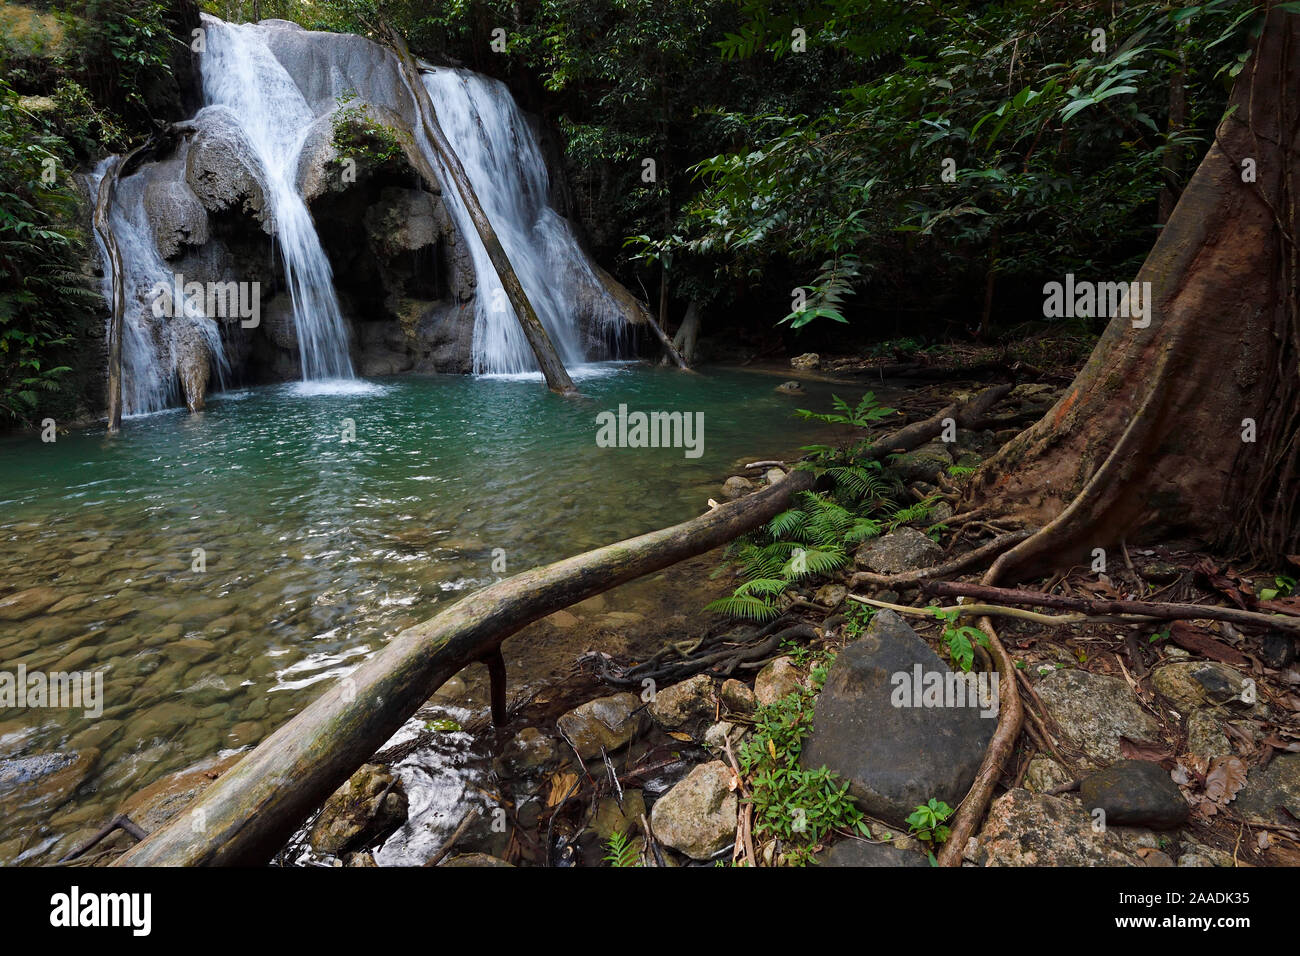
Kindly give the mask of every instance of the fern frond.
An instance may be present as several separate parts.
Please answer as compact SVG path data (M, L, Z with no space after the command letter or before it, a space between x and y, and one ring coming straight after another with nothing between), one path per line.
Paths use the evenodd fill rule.
M758 622L768 621L776 617L779 612L774 606L762 598L746 595L733 595L714 600L706 605L704 610Z

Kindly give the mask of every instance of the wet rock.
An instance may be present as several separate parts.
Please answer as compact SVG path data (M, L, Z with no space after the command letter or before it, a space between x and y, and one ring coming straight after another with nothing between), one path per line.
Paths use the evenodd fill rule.
M1296 660L1297 653L1295 640L1288 635L1279 631L1269 631L1259 639L1259 656L1262 662L1268 667L1279 670L1288 666Z
M1158 741L1162 730L1157 721L1142 708L1133 692L1123 680L1076 669L1061 669L1046 676L1034 685L1050 716L1070 743L1084 752L1094 767L1106 766L1123 758L1119 742L1122 735L1136 741Z
M80 785L91 773L101 752L93 747L79 751L65 751L0 759L0 814L14 813L20 807L39 806L48 810L55 809L72 796Z
M1147 826L1157 829L1170 829L1186 822L1191 808L1168 773L1156 763L1138 760L1123 760L1104 770L1085 777L1080 783L1080 797L1085 808L1090 811L1099 808L1104 810L1107 825Z
M1187 727L1188 751L1192 754L1209 758L1231 755L1232 750L1221 723L1210 709L1201 709L1193 712L1189 717Z
M759 705L770 706L788 695L802 690L804 686L801 673L789 656L783 656L765 665L755 679L754 694Z
M979 837L977 860L985 866L1140 866L1136 857L1126 852L1118 836L1111 830L1095 830L1092 816L1077 802L1047 795L1034 795L1023 789L1013 789L992 802L986 823Z
M797 381L787 381L776 387L775 391L780 394L793 395L804 395L804 389L801 383Z
M944 553L941 547L915 528L901 528L880 538L868 542L857 550L855 561L859 568L881 574L889 574L917 570L931 566L942 560Z
M508 742L497 759L498 772L503 776L512 777L525 777L539 773L560 762L561 754L557 741L535 728L529 727L523 729Z
M894 457L891 461L891 466L905 482L924 481L934 482L952 463L952 458L947 445L939 441L933 441L914 450Z
M55 588L43 586L28 589L0 597L0 621L20 621L33 616L50 607L60 600L60 594Z
M645 728L645 719L640 699L635 695L627 692L592 700L568 712L557 720L557 727L584 760L599 755L603 746L607 753L611 753L630 743Z
M738 754L740 746L751 733L746 726L737 724L730 721L721 721L712 725L704 732L703 739L706 746L717 753L726 754L729 745L732 755Z
M723 704L729 712L742 715L751 713L758 707L758 700L753 690L746 684L733 677L723 682L720 693Z
M152 832L186 807L222 774L242 758L242 753L223 757L209 758L192 766L168 775L134 793L121 804L118 810L147 831Z
M310 832L309 843L317 852L337 855L366 846L406 822L408 807L406 793L400 781L387 768L374 764L365 764L327 800Z
M214 105L202 109L191 122L198 130L191 140L186 157L186 180L193 193L207 210L214 212L233 208L252 213L265 223L270 219L261 182L260 164L235 115L228 107Z
M185 245L200 246L207 242L209 236L207 211L184 179L184 165L179 161L173 160L148 167L146 174L150 178L143 195L144 208L159 254L165 259L170 259Z
M704 730L713 723L717 709L712 678L704 674L698 674L688 679L657 691L648 708L651 717L662 729L690 734L694 738L699 739Z
M196 663L208 660L217 655L217 646L211 641L200 638L189 637L166 645L163 649L164 653L171 659L184 661L190 663Z
M1245 703L1241 698L1246 686L1244 678L1238 671L1221 663L1209 661L1178 661L1157 667L1152 675L1152 686L1182 713L1188 714L1202 706L1218 704L1246 708L1254 707L1253 703Z
M749 494L755 487L752 481L742 476L732 476L725 481L722 487L721 496L728 501L735 500Z
M652 831L660 842L696 860L706 860L735 841L738 805L738 795L730 789L733 772L719 760L698 766L655 803L650 817Z
M815 855L818 865L832 867L930 867L928 857L915 852L901 849L889 844L880 844L851 839L843 839Z
M1266 768L1254 767L1249 771L1246 783L1231 806L1248 821L1272 825L1293 825L1293 821L1287 819L1287 813L1293 818L1300 817L1300 754L1287 753L1275 757ZM1286 813L1281 812L1278 807L1285 808Z
M372 854L368 851L349 853L344 856L343 863L345 867L353 867L370 868L378 866Z
M799 763L808 770L824 766L848 782L850 793L866 813L899 825L919 805L934 797L956 807L973 781L996 723L995 716L983 717L979 706L914 706L897 695L900 683L911 691L915 666L946 681L952 672L896 613L886 610L875 614L864 636L839 653L816 704L813 729L803 748Z
M798 370L815 370L820 368L821 361L819 354L810 352L791 358L790 363L791 367Z
M1042 793L1064 785L1071 782L1072 778L1068 771L1058 762L1053 758L1040 755L1035 757L1031 760L1024 779L1025 788L1032 793Z
M603 798L598 805L597 810L590 827L596 834L601 842L608 840L616 831L630 835L641 830L640 817L646 813L646 806L642 790L626 790L623 794L622 809L613 795Z

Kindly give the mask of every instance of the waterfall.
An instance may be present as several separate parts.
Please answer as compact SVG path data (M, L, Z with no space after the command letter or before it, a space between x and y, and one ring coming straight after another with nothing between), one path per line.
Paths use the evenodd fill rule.
M136 175L118 181L116 199L110 211L110 222L122 259L125 308L122 327L122 407L124 415L149 414L176 405L181 398L177 374L177 346L187 326L195 329L208 349L219 387L224 387L229 368L218 324L191 303L183 303L184 313L162 321L152 314L158 286L173 287L173 273L156 249L144 206L143 177ZM105 269L101 289L111 308L113 279L109 259L98 232L93 233ZM107 168L118 157L110 156L101 161L87 178L91 197L96 196Z
M439 68L422 76L438 118L506 252L525 291L566 366L572 368L588 359L578 324L580 300L601 301L608 297L566 221L547 204L549 176L539 145L505 84L467 70ZM476 314L473 342L473 366L476 374L517 374L537 369L535 359L477 232L455 190L447 188L442 196L471 252L477 278ZM417 141L435 168L441 169L436 153L420 131ZM602 314L618 316L618 308L608 302Z
M263 184L290 293L304 380L354 377L345 325L334 289L332 271L306 205L295 186L295 173L299 155L315 116L295 82L267 46L262 29L255 25L233 25L206 17L206 51L199 61L206 104L225 105L235 113L263 171Z

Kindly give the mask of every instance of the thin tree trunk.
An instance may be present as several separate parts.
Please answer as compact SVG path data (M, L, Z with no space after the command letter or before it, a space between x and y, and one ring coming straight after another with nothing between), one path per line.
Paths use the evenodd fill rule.
M443 132L428 93L420 79L419 71L403 37L387 23L382 23L382 32L395 55L406 83L411 90L419 120L443 167L456 188L481 239L549 388L559 394L574 394L576 390L545 328L538 317L490 221L487 216L457 155Z
M1186 122L1186 94L1185 85L1187 61L1184 27L1176 28L1179 64L1170 76L1169 99L1168 136L1174 136L1182 132ZM1166 184L1160 193L1158 219L1160 225L1167 223L1177 203L1179 194L1177 184L1183 172L1184 158L1184 148L1176 143L1167 143L1163 152L1162 169Z
M681 353L683 358L687 364L694 364L696 355L696 346L700 322L700 311L697 303L693 298L689 303L681 325L674 336L673 344Z
M111 210L117 175L123 163L120 159L111 163L100 180L93 217L93 225L103 243L108 261L104 264L111 270L111 312L108 337L107 434L115 434L120 431L122 390L121 373L122 339L125 304L124 286L121 255L111 224Z
M688 521L519 574L468 596L432 619L404 631L367 663L328 690L218 779L197 800L116 861L115 866L256 865L271 858L315 808L381 747L441 685L467 665L495 651L507 637L552 612L724 544L762 524L787 507L793 496L812 487L814 479L810 471L795 471L768 487Z

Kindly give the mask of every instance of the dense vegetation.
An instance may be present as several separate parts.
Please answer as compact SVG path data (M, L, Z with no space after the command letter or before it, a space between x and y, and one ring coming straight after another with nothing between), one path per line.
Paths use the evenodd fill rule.
M775 4L767 0L433 0L208 1L201 6L226 18L283 17L311 28L369 32L385 17L408 36L414 51L434 61L462 63L506 79L526 107L544 116L567 161L571 209L599 258L675 322L692 299L704 309L707 328L749 337L823 318L802 334L801 347L845 348L907 328L931 335L1022 335L1039 322L1042 282L1070 271L1115 280L1131 277L1207 143L1231 82L1246 55L1255 6L1246 0L1217 0L1187 7L1153 2L1101 6L1021 1L951 3L842 0ZM8 22L0 58L4 117L0 156L6 253L0 415L11 421L29 417L33 387L76 390L51 372L67 343L85 335L88 311L71 276L87 258L71 207L73 170L140 141L153 127L195 105L186 38L198 12L188 0L87 0L2 7ZM48 155L57 159L58 181L46 184L37 174Z

